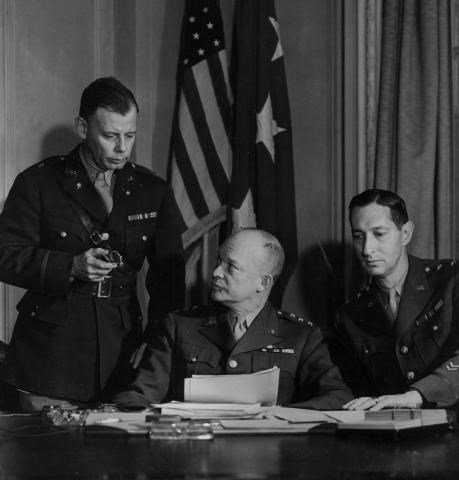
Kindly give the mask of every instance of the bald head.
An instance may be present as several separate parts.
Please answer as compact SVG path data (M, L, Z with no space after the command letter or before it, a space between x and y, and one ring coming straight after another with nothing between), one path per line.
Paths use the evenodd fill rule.
M282 271L285 259L285 256L283 248L275 236L261 229L249 228L240 230L229 237L226 241L242 241L246 248L251 250L253 257L260 271L272 275L274 282L279 277Z

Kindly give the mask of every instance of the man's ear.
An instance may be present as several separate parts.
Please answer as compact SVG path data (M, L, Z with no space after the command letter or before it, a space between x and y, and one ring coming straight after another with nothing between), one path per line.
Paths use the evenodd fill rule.
M261 292L271 288L274 282L273 277L271 274L266 274L260 277L260 285L257 291Z
M403 244L404 246L408 245L411 240L413 234L414 228L414 224L413 222L409 220L402 227L402 238Z
M83 118L79 116L78 115L75 119L75 129L81 139L86 139L87 135L87 130L88 126L87 121Z

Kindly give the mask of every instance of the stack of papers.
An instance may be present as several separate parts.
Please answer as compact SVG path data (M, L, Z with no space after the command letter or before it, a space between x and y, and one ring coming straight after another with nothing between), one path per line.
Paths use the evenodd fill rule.
M182 402L171 402L160 404L154 404L153 407L161 410L161 415L177 415L184 419L209 419L234 418L252 418L266 411L269 407L262 407L260 403L253 404L221 403L204 403Z
M186 402L213 403L259 404L268 405L276 405L279 381L279 367L272 368L251 374L219 375L194 375L190 378L184 379L184 398Z

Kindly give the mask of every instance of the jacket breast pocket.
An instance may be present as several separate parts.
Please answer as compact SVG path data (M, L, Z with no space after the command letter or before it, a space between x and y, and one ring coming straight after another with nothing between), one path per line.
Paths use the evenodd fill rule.
M184 343L180 343L178 347L179 349L179 353L184 363L187 377L191 377L192 375L213 374L221 373L219 367L220 357L217 352L197 345Z
M260 371L272 368L277 366L280 369L279 376L278 397L277 402L282 404L287 403L293 398L295 391L295 379L298 366L298 359L294 354L265 352L255 351L252 354L252 370L254 373Z
M125 232L126 244L126 250L130 256L144 256L148 248L152 248L157 226L157 218L152 218L133 222L127 223Z
M419 355L422 359L425 366L429 366L445 348L451 330L448 325L434 317L431 321L423 323L417 330L413 332L413 340Z
M88 234L82 225L80 225L79 221L73 221L68 218L56 216L50 216L44 219L40 234L40 242L42 247L62 251L74 253L80 253L88 244Z

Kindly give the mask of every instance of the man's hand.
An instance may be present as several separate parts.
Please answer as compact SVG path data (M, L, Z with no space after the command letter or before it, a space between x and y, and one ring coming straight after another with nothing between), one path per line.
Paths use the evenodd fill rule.
M130 359L130 362L133 368L137 369L142 358L146 347L148 343L142 343L138 348L132 355Z
M346 410L363 410L378 411L387 408L421 408L423 401L421 394L415 390L411 390L403 394L389 395L385 395L378 397L362 397L352 400L341 407Z
M109 253L108 250L101 248L92 248L74 257L72 267L71 276L76 277L83 281L98 282L103 280L111 271L113 269L117 267L117 263L106 262L100 258Z

